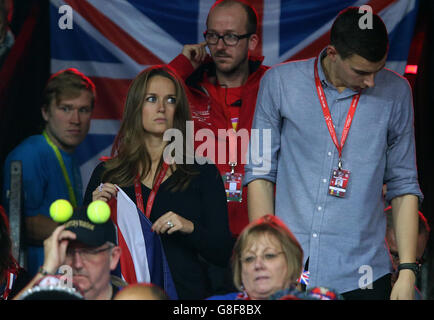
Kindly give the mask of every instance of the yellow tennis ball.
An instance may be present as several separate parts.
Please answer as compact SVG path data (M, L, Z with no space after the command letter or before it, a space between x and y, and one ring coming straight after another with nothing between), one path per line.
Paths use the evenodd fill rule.
M87 209L87 213L89 220L93 222L93 223L100 224L105 223L110 217L111 211L109 205L105 202L101 200L98 200L94 201L90 204L89 205Z
M58 199L51 204L49 210L51 218L56 222L61 223L63 223L70 219L73 213L73 208L69 201L62 199Z

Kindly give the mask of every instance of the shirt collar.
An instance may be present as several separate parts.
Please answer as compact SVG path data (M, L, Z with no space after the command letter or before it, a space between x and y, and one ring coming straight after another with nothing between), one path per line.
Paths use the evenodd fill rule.
M318 69L318 74L322 85L324 89L326 88L330 88L336 91L337 91L336 87L330 82L328 81L326 77L321 63L322 59L326 57L327 55L327 48L324 48L320 53L318 57L317 65ZM344 88L346 89L338 95L341 98L349 97L354 95L358 93L348 88Z
M323 69L322 64L321 62L323 58L327 56L327 48L324 48L320 53L318 57L317 65L318 69L318 74L322 85L325 87L334 86L329 82L328 82Z

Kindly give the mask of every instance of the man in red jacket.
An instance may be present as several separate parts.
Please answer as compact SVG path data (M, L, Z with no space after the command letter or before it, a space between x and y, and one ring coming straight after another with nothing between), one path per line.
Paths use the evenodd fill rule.
M269 67L262 65L263 57L254 57L250 55L259 43L259 38L257 34L257 15L254 9L246 2L233 0L222 0L216 2L210 10L207 20L207 29L204 33L205 42L199 44L185 45L181 54L176 57L170 64L186 82L188 96L191 107L194 124L195 137L203 140L195 141L196 157L199 151L204 149L203 143L210 143L209 139L213 139L213 150L202 154L216 163L224 180L228 198L228 209L230 228L233 235L237 237L248 223L247 202L247 188L242 188L240 181L244 173L245 156L247 149L260 79ZM237 149L231 148L233 155L229 156L229 149L228 135L233 133L244 138L238 138L236 143ZM211 57L206 53L206 45L210 51Z

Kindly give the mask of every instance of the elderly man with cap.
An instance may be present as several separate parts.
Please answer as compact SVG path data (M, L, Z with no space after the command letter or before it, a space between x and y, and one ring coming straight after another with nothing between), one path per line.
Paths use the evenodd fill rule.
M101 224L96 224L90 221L87 216L84 209L76 209L72 217L69 221L55 229L51 236L44 241L44 263L37 274L22 292L30 288L35 284L43 277L50 274L54 275L61 266L66 265L72 267L73 286L81 292L86 300L108 300L112 299L122 286L127 285L120 279L110 274L116 268L120 258L121 250L117 245L116 229L111 220Z

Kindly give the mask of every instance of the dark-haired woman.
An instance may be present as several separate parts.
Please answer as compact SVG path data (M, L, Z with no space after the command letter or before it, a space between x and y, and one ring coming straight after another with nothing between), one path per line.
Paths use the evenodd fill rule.
M89 182L85 196L85 205L95 199L107 201L116 196L115 184L121 188L142 211L148 211L153 231L160 235L179 299L203 299L210 294L208 279L203 262L205 260L218 265L227 266L233 245L228 223L226 196L223 183L215 164L199 164L188 160L186 154L187 121L191 120L189 107L182 82L178 78L167 66L155 66L145 70L137 76L130 86L126 101L121 127L115 140L112 158L96 167ZM183 141L164 141L163 134L170 129L179 132L178 138L182 136ZM176 147L167 153L175 161L164 161L163 153L170 143L182 143L182 153ZM155 198L149 196L153 190L157 192Z

